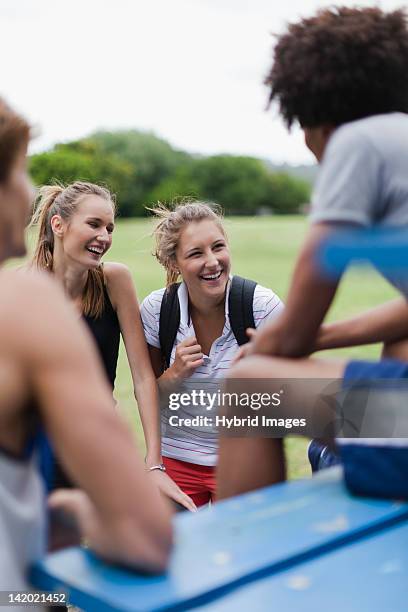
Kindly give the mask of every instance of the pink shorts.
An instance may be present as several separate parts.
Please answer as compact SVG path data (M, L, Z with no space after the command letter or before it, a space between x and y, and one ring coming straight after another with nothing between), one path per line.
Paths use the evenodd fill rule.
M215 466L204 466L166 457L163 457L163 462L169 475L181 489L185 494L192 498L197 507L207 504L210 500L215 502L216 487Z

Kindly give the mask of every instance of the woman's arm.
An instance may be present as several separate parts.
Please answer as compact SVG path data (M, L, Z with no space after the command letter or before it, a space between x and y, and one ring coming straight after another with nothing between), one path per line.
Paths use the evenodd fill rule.
M361 345L380 342L385 343L394 342L408 338L408 304L404 298L397 298L354 317L346 320L322 325L318 333L315 345L315 351Z
M151 365L140 317L140 313L134 284L129 270L126 266L116 263L104 264L104 269L109 296L113 307L117 313L122 336L125 346L133 383L135 396L137 401L146 443L146 462L148 466L161 463L160 425L159 418L159 406L156 380Z
M126 266L116 263L109 263L104 266L108 292L113 308L116 310L126 350L134 387L134 391L138 406L146 443L146 468L162 464L159 404L157 382L152 367L142 325L137 297L133 281L130 272ZM197 509L194 504L165 473L159 470L155 470L148 474L159 488L161 492L190 510Z

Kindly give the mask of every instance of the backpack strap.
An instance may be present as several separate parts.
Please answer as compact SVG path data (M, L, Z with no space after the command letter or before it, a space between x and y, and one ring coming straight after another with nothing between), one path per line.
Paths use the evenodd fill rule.
M161 304L159 324L159 338L163 360L166 368L168 368L170 364L170 359L172 350L177 334L180 322L180 307L177 293L181 283L172 283L164 292Z
M243 345L249 341L245 331L248 327L255 328L255 324L253 310L253 301L255 289L257 282L234 275L231 282L228 305L229 305L229 314L230 324L236 340L239 346Z

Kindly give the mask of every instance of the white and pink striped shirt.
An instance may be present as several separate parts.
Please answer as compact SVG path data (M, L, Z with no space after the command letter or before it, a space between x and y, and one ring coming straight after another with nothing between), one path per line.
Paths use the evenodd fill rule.
M201 465L214 466L217 462L218 437L216 428L207 426L200 427L172 426L168 420L174 413L166 406L161 412L162 436L162 452L163 456ZM192 389L205 388L209 391L215 391L214 381L224 377L239 347L230 326L228 308L229 283L227 289L225 304L225 322L222 335L213 342L208 356L204 354L204 362L183 384L181 390L187 392ZM141 306L141 313L146 341L153 347L160 348L159 335L159 324L161 303L165 288L153 292L144 299ZM277 295L267 288L257 285L255 289L253 304L254 319L256 327L260 326L263 322L277 317L283 309L283 304ZM180 324L171 354L170 365L174 362L176 346L188 337L195 336L194 328L188 312L188 294L186 284L182 283L179 288L178 295L180 306ZM181 406L177 412L180 423L185 419L200 416L208 416L207 406L191 407Z

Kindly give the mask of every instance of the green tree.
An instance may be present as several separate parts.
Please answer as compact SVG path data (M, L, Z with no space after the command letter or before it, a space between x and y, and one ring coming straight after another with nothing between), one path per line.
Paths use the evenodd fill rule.
M168 143L153 134L132 130L112 132L98 132L90 136L88 140L97 145L98 149L109 155L115 155L127 162L131 168L132 176L133 214L144 214L144 204L149 201L151 192L155 189L164 181L171 179L180 167L189 162L190 156L185 153L174 150Z
M114 155L107 156L94 144L85 140L64 144L58 144L50 151L34 155L30 158L30 172L34 182L38 186L58 181L66 184L78 180L83 180L105 185L117 196L120 214L127 217L133 213L132 190L132 173L130 164Z
M301 210L301 206L306 204L310 201L311 189L310 185L307 181L290 176L284 173L271 173L269 178L270 182L270 206L273 212L277 214L298 214Z
M213 200L222 205L229 214L253 214L260 208L268 205L269 173L263 162L255 158L229 155L218 155L199 160L193 170L193 175L199 186L201 194L207 199Z
M194 167L196 160L192 158L177 168L175 172L161 182L150 192L146 198L146 203L150 205L159 202L168 203L185 198L199 199L203 197L201 191L200 185L194 175Z
M128 130L116 132L97 132L84 139L64 144L57 144L52 150L32 156L30 162L30 168L35 184L40 185L56 181L67 183L80 179L103 184L117 194L119 211L122 216L140 216L146 213L145 206L160 201L166 202L188 197L214 201L222 205L228 214L255 214L263 208L279 214L297 213L301 205L309 201L310 187L308 183L286 174L271 171L263 161L252 157L221 155L200 158L175 150L166 142L149 133Z

